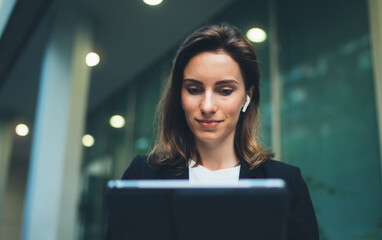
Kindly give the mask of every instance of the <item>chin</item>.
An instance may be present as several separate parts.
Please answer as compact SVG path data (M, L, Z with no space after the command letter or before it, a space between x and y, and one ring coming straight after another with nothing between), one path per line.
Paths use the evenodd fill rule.
M216 134L203 134L201 135L195 135L195 138L196 140L201 142L212 143L217 141L220 140L220 137L215 135Z

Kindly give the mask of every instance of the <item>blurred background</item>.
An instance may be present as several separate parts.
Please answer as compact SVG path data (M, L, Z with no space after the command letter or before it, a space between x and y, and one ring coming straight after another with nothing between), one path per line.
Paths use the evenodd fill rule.
M145 2L141 0L117 1L83 0L0 0L0 239L103 239L107 226L107 214L105 206L105 185L108 179L120 178L134 156L147 154L156 137L155 110L177 49L187 36L202 25L227 22L237 26L252 42L260 62L261 76L261 135L264 145L276 153L276 159L300 167L309 188L317 216L322 240L361 239L382 239L382 182L381 178L382 100L382 3L378 0L169 0Z

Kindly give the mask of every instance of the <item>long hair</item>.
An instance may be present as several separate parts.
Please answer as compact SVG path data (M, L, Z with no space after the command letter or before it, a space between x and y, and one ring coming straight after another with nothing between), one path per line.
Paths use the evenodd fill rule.
M257 58L252 45L247 41L236 27L226 24L206 26L202 27L191 34L184 42L179 49L174 60L171 74L168 80L163 94L157 109L157 113L159 122L157 140L156 144L150 154L151 158L155 163L163 165L176 165L182 163L187 166L189 158L193 155L197 157L196 161L197 165L201 163L200 156L196 147L195 140L185 118L185 114L181 106L181 92L184 70L191 58L202 52L211 51L223 51L232 57L238 64L244 79L245 89L247 92L253 87L253 93L251 99L251 103L248 107L246 113L241 113L236 128L234 140L234 147L236 156L249 164L252 170L269 158L274 157L274 154L265 152L261 146L257 132L259 124L260 82L259 84L260 76Z

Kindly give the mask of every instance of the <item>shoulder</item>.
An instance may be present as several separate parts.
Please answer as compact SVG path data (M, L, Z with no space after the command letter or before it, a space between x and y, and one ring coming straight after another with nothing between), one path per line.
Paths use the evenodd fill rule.
M259 166L259 168L254 170L258 175L262 175L262 177L267 178L280 178L284 180L287 184L290 191L305 191L307 187L303 179L301 172L299 168L290 164L269 159Z
M299 168L295 166L282 162L270 159L268 159L259 166L250 172L256 178L281 178L285 180L285 181L289 181L295 174L299 174L300 172Z
M141 179L146 178L151 175L155 175L159 168L159 166L150 163L150 159L146 156L141 156L139 155L134 158L129 166L125 171L122 177L122 179Z
M298 169L298 167L294 166L293 165L278 161L272 159L268 159L260 166L264 167L269 173L271 173L288 174Z
M152 157L146 156L136 156L133 160L130 165L123 174L122 179L170 179L177 178L182 179L187 177L185 169L180 166L175 165L175 166L160 165L154 162Z

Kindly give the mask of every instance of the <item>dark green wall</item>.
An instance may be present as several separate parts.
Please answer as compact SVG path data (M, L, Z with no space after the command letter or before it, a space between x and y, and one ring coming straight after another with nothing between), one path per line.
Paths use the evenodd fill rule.
M370 36L366 1L313 1L295 0L293 1L280 1L279 9L280 62L283 87L282 110L282 148L283 161L299 166L309 187L319 222L321 239L382 239L382 191L375 102L373 81Z

